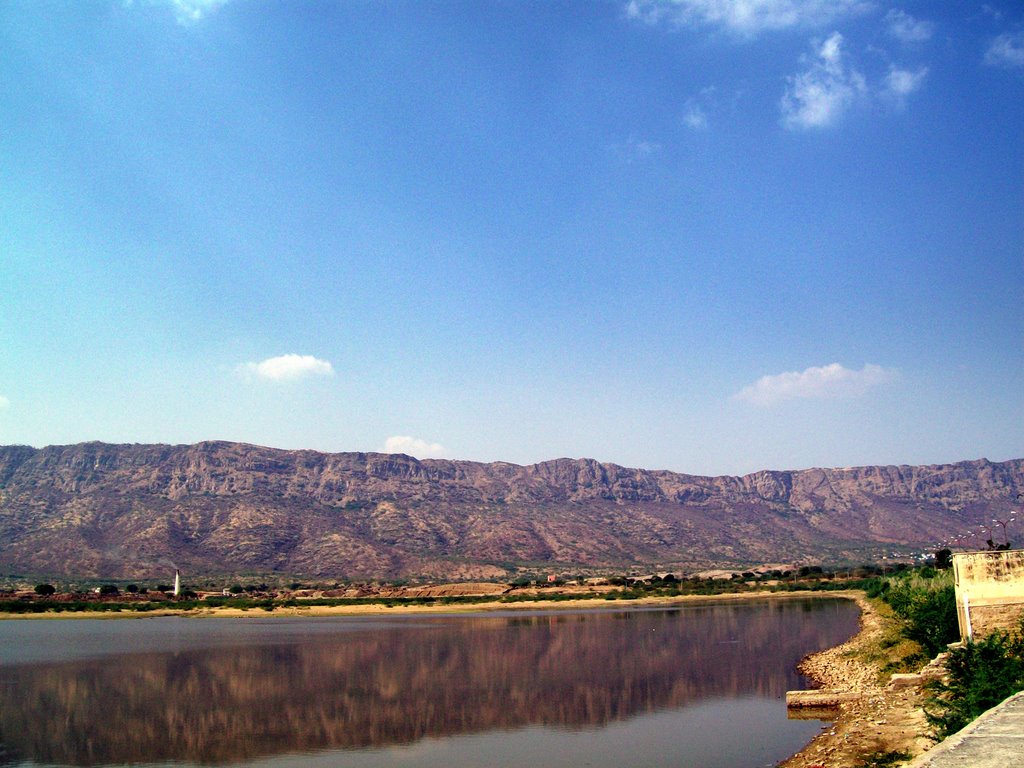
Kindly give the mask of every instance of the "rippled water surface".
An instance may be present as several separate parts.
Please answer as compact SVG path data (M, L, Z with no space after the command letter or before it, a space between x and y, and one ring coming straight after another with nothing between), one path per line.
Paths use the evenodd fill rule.
M278 768L392 766L540 766L746 768L769 766L798 750L822 727L817 721L787 720L784 691L807 686L794 667L805 654L843 641L856 630L857 608L847 600L818 599L689 606L668 610L509 613L471 616L295 619L275 617L244 619L30 620L0 622L0 765L257 765Z

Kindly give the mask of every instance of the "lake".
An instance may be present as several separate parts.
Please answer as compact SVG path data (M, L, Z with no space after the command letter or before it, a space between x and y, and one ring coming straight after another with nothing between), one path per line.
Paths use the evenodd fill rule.
M787 720L784 692L809 685L794 667L805 654L840 643L857 631L858 608L851 601L827 598L699 604L663 609L516 611L472 615L311 618L260 617L237 619L168 617L127 620L0 620L0 766L241 765L280 768L411 766L465 768L482 766L740 768L772 765L803 747L822 727L819 721Z

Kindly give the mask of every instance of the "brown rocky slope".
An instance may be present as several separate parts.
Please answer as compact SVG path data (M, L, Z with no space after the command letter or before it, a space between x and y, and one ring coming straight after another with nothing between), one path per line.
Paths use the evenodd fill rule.
M273 572L329 578L420 576L447 577L499 576L515 565L618 567L641 565L691 566L823 557L858 557L892 543L928 547L941 538L1009 511L1024 488L1024 459L995 463L983 460L933 466L891 466L758 472L741 477L706 477L626 468L588 459L560 459L533 465L416 459L400 454L294 452L225 441L188 445L116 445L95 443L40 448L0 446L0 572L131 578L165 575L171 563L192 573Z

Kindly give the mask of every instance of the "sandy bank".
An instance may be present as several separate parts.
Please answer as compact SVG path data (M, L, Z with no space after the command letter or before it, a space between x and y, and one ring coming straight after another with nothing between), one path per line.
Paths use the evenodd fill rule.
M310 617L488 613L496 611L553 611L603 609L627 610L639 607L669 607L675 605L745 601L837 598L856 599L861 593L848 590L811 592L774 592L764 591L708 595L656 596L624 600L612 600L601 598L585 598L562 600L545 600L514 602L488 601L468 604L400 605L389 606L379 603L331 606L316 605L275 607L273 612L257 607L245 609L219 606L193 608L189 610L157 609L141 612L127 610L118 612L98 611L23 614L0 612L0 620L50 620L96 618L109 619L141 619L160 616L265 618L305 616Z

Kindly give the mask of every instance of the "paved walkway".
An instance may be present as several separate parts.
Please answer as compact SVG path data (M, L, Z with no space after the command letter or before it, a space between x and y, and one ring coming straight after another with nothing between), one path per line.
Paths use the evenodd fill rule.
M948 738L908 765L907 768L1011 768L1024 765L1024 692L1016 694L987 712L961 731Z

